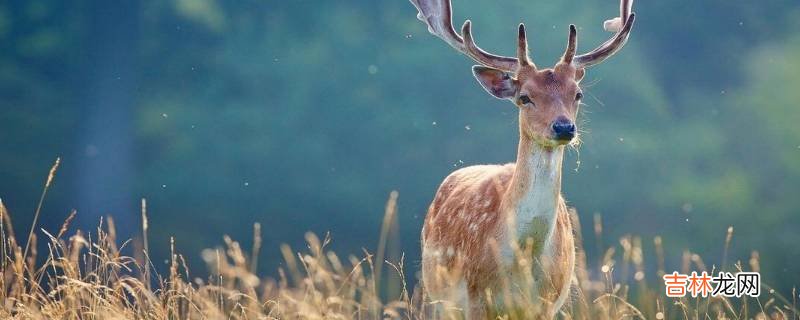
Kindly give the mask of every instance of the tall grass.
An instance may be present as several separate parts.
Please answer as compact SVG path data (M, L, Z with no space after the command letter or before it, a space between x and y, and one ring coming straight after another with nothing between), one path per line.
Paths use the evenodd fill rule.
M434 313L435 306L444 301L429 301L419 286L409 288L413 275L405 275L405 256L395 261L384 260L391 224L395 221L397 193L390 195L376 256L366 251L356 255L340 256L327 249L331 238L306 234L307 249L298 253L287 245L281 246L285 268L278 269L278 278L261 278L256 273L262 233L260 225L254 224L252 252L245 252L239 242L225 235L222 247L201 251L210 276L203 279L193 277L183 255L174 251L174 238L171 243L168 274L157 273L149 259L148 229L146 202L142 201L142 243L135 245L117 238L113 219L106 218L92 235L79 230L69 231L74 211L55 235L44 230L30 232L25 245L18 242L5 206L0 201L0 234L2 238L0 270L0 319L440 319L458 319L464 317L462 311L452 307L444 314ZM657 271L647 271L642 237L626 236L613 246L603 248L599 240L595 241L604 253L593 269L589 269L582 239L577 239L577 262L572 297L557 317L568 319L800 319L795 304L796 291L789 300L764 285L761 298L742 299L716 298L666 299L661 276L667 271L714 271L697 255L686 251L678 268L666 269L661 237L653 239ZM514 299L511 306L496 316L501 319L528 319L539 306L529 299ZM759 271L759 257L755 252L748 262L730 264L733 269ZM595 239L602 239L603 221L596 215L593 225ZM727 248L734 230L728 229L721 267L726 268ZM48 245L45 253L36 251L40 235ZM573 216L577 236L582 234L577 216ZM54 168L46 186L52 181Z

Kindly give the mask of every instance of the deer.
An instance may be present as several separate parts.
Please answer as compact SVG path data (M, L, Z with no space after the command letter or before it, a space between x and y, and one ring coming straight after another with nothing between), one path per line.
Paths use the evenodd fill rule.
M489 53L477 46L473 37L470 19L465 21L460 34L454 31L451 0L409 0L418 10L417 18L426 24L429 32L479 64L472 67L472 73L482 88L495 98L512 101L518 109L519 138L516 162L502 165L478 165L465 167L452 172L440 185L428 209L421 232L422 261L421 266L423 290L431 302L442 301L451 298L451 308L464 313L468 319L484 319L503 304L522 296L539 302L535 317L554 318L568 299L574 280L575 258L575 239L570 211L561 193L562 163L566 146L578 143L576 120L583 95L580 85L586 69L599 64L618 52L627 41L635 20L631 0L620 0L620 16L604 22L604 28L615 35L588 53L577 54L577 31L575 25L570 25L567 46L559 61L551 68L540 68L530 59L525 25L519 24L516 42L516 58Z

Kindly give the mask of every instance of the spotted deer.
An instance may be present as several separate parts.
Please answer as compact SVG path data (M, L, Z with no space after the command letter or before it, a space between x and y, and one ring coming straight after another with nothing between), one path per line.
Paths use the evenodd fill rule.
M422 256L422 278L425 291L432 301L451 300L454 309L461 310L471 319L482 319L505 302L521 297L541 302L537 317L550 318L555 316L568 297L573 279L575 258L573 230L567 206L561 194L561 170L565 146L575 143L578 132L575 123L583 93L579 85L587 68L599 64L619 51L626 42L633 25L632 0L621 0L619 17L606 21L603 28L616 34L594 50L576 56L577 34L575 25L570 25L566 51L554 67L540 69L529 58L525 27L521 23L518 28L516 57L499 56L485 51L475 44L469 19L465 22L459 35L453 28L451 0L410 0L419 12L418 18L427 24L429 32L480 64L472 67L474 76L485 90L495 98L511 100L519 110L519 140L516 162L503 165L481 165L465 167L450 174L441 184L428 210L421 234Z

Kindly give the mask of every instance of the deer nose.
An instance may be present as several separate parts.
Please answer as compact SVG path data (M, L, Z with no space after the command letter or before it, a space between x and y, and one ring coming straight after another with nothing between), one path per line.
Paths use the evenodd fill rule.
M575 137L576 127L574 123L568 119L564 117L559 117L552 125L552 129L556 140L563 140L567 141L571 140Z

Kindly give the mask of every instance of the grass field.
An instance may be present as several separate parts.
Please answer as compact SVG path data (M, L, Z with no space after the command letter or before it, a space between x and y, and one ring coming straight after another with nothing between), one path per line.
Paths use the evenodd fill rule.
M12 229L11 216L0 201L0 233L2 237L2 256L0 284L0 319L418 319L461 318L461 310L452 310L444 315L432 313L434 305L444 302L427 300L419 287L409 288L410 276L403 273L405 260L385 261L386 235L394 220L396 192L389 199L377 253L362 252L356 255L340 256L326 249L330 238L306 234L307 250L297 252L285 245L281 247L285 268L278 270L279 278L260 278L256 273L262 231L258 224L254 225L252 252L245 252L239 242L226 236L222 248L203 250L202 257L207 263L209 278L194 278L183 256L172 248L168 274L158 274L148 257L146 201L142 201L142 241L135 243L117 238L113 220L108 218L92 233L70 229L74 211L57 232L35 231L40 209L28 234L18 234ZM607 249L595 272L589 272L581 239L577 239L577 267L572 300L560 311L561 319L800 319L795 303L797 292L786 298L762 284L761 297L748 299L708 298L666 299L661 277L666 270L691 271L712 271L700 257L688 251L684 253L682 266L665 268L661 239L654 238L657 271L650 273L646 271L641 237L623 237L616 246ZM529 319L540 306L525 298L509 301L498 319ZM758 253L745 263L729 263L734 270L760 271ZM594 233L599 236L603 228L600 217L596 216L593 222ZM42 199L54 177L58 162L48 176ZM37 242L47 242L47 252L37 252ZM725 249L734 233L729 228ZM602 275L591 279L590 274ZM715 265L726 266L724 261Z

